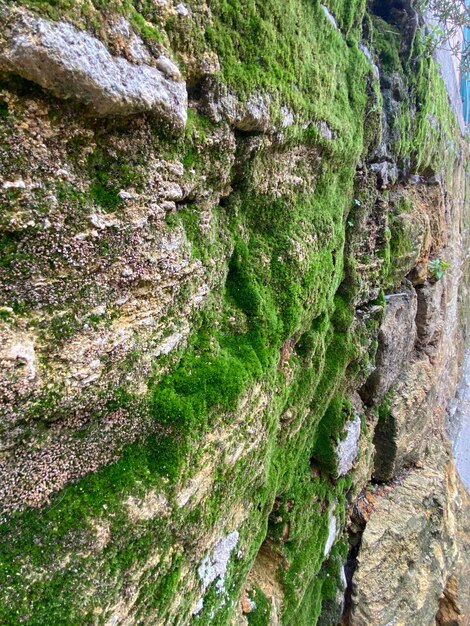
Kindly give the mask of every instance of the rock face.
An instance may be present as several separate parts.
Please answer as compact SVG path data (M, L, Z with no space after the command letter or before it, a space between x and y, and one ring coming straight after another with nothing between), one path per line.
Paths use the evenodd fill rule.
M396 381L404 366L408 361L412 353L416 339L416 326L415 322L418 298L412 285L408 283L400 286L400 292L390 294L386 296L387 305L385 311L384 318L379 333L379 345L377 353L375 370L367 381L363 394L367 400L372 404L380 402Z
M382 494L374 496L374 506L366 525L357 559L357 569L354 575L352 593L352 609L348 623L352 626L368 626L372 624L384 624L433 626L437 624L467 625L470 619L470 589L467 583L470 572L470 549L469 498L442 441L434 441L423 459L421 467L414 469Z
M177 127L184 128L187 116L187 96L185 83L180 79L170 80L162 70L144 64L136 65L123 58L112 56L101 41L65 22L53 22L27 14L13 11L8 14L4 8L0 17L7 23L0 49L0 67L37 83L60 98L74 98L88 106L99 116L128 115L147 111L158 115ZM158 66L165 71L171 62L159 56Z
M210 2L191 0L52 2L0 0L0 619L1 625L180 626L336 626L340 621L377 626L464 623L468 505L452 467L443 435L443 416L457 379L465 335L468 202L465 197L467 148L450 113L447 95L433 59L417 49L419 18L408 2L269 0Z

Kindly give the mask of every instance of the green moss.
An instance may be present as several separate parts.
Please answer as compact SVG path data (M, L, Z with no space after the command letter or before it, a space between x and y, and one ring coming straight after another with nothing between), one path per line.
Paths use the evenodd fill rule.
M386 73L391 73L395 72L402 73L402 61L400 55L400 46L402 37L402 33L394 26L374 15L370 23L371 27L370 37L374 52L377 54L380 65Z
M117 156L110 157L103 148L98 147L88 156L87 167L92 182L90 186L89 191L92 200L106 211L112 211L124 204L119 195L120 190L131 187L139 191L143 188L145 180L143 174L138 168L143 157L139 155L130 159L128 155L121 154Z
M237 136L237 154L231 155L215 139L225 130L191 109L185 134L169 140L157 122L147 121L152 130L148 146L129 155L108 144L108 134L130 133L129 128L113 120L93 129L95 148L86 158L83 190L57 185L57 194L67 216L78 229L95 204L107 212L121 210L120 190L131 187L142 193L147 185L147 160L155 156L182 161L186 169L205 176L205 187L221 189L219 162L232 167L231 196L214 209L208 226L206 201L189 203L165 219L168 229L183 226L193 252L205 270L212 294L191 320L191 335L185 348L167 358L156 358L147 393L137 399L124 389L109 397L102 412L88 415L96 421L115 409L137 412L150 426L150 435L127 446L119 460L63 489L44 509L19 512L3 520L0 574L6 599L0 609L1 623L66 624L103 623L111 617L93 611L116 603L136 571L142 574L135 606L135 622L146 621L152 610L162 622L174 619L173 606L194 549L203 533L231 532L221 524L242 501L248 515L239 528L242 558L231 558L223 598L212 584L197 622L226 625L240 589L266 534L284 561L279 574L285 594L283 623L298 626L313 625L335 596L345 546L336 545L325 563L324 549L332 506L343 525L351 478L335 479L334 447L351 410L344 397L365 376L373 360L380 314L361 324L353 324L355 298L363 286L354 265L361 248L352 244L356 229L362 238L377 197L374 189L354 189L357 161L377 139L377 133L364 133L364 126L380 122L382 101L371 68L356 44L364 11L364 0L331 0L328 4L343 32L333 29L318 4L303 0L218 0L210 3L212 18L200 11L200 2L188 1L190 20L172 16L161 26L154 3L76 2L24 3L55 19L65 16L83 27L99 29L102 17L116 11L128 16L150 45L163 41L179 59L191 87L198 87L198 73L183 61L212 50L222 62L218 79L242 100L257 92L269 95L274 118L283 104L290 107L300 122L266 147L252 150L251 137ZM417 85L403 102L397 120L395 148L403 160L414 160L420 172L434 167L449 120L441 122L440 131L428 132L429 114L439 116L445 101L430 102L424 88L426 80L437 81L429 61L423 61ZM192 508L177 506L179 492L203 461L222 454L209 495ZM376 22L373 41L384 69L405 73L397 35ZM392 218L382 253L386 269L376 274L378 288L386 286L394 260L408 249L410 242ZM164 516L134 521L128 515L128 501L151 492L165 495L169 504ZM48 332L57 338L77 332L76 320L101 323L71 305L69 317L54 316ZM269 183L260 172L280 173L297 151L301 154L294 173L303 184L285 190ZM224 440L217 437L235 423L245 454L232 464L222 462ZM6 269L23 264L22 236L4 235ZM61 397L59 390L32 406L28 418L40 420L47 412L56 417ZM255 592L256 609L247 616L250 624L269 624L269 603L258 588ZM87 140L68 140L68 155L76 167L82 169ZM107 263L119 255L119 248L104 236L97 251ZM252 412L240 403L256 389L267 409ZM109 528L109 541L101 551L96 548L96 522ZM178 613L183 620L189 617L194 597L179 597ZM424 97L414 124L406 111L420 92ZM322 120L332 129L334 140L322 139L315 122ZM137 348L122 367L138 367ZM390 410L382 407L379 423L387 426ZM261 434L252 446L249 428ZM145 569L158 547L158 559ZM397 217L408 208L398 206Z
M416 38L414 56L418 59L416 72L416 94L417 108L416 123L412 143L415 154L415 166L417 171L424 174L434 173L443 170L447 172L452 166L453 159L458 143L458 133L456 119L449 106L449 98L445 86L435 62L426 54Z
M2 101L0 101L0 118L7 118L9 114L8 104L6 102Z
M327 5L337 19L342 30L346 31L347 34L352 28L356 29L360 29L366 6L365 0L328 0L325 4Z
M446 170L447 164L453 161L447 156L454 152L458 143L457 134L457 123L449 105L449 98L438 68L436 64L422 42L419 31L415 36L410 48L405 52L402 45L402 33L392 25L378 18L374 18L371 38L381 66L396 85L401 81L402 85L398 99L392 90L391 96L395 99L393 111L389 111L393 119L393 133L397 154L409 168L422 175L432 175L442 169Z
M144 17L150 12L145 8L148 3L136 2L129 0L82 0L78 1L72 0L21 0L22 5L45 17L54 20L61 20L65 19L72 22L79 28L93 31L102 36L103 32L102 28L103 18L118 14L127 18L140 36L149 42L161 43L165 41L164 34L157 24L151 22ZM139 12L134 5L139 6Z
M247 614L247 618L249 626L269 626L270 622L272 605L260 588L256 585L249 595L250 599L254 606L252 611Z
M392 405L394 393L392 389L387 394L377 409L379 421L374 434L374 445L376 449L376 453L374 471L374 477L378 480L387 480L391 478L393 471L396 455L396 421L392 412Z
M324 469L333 474L336 472L336 444L339 439L341 431L351 415L351 410L349 404L345 402L342 396L335 396L330 403L316 430L316 437L313 449L313 456L316 462L320 464Z

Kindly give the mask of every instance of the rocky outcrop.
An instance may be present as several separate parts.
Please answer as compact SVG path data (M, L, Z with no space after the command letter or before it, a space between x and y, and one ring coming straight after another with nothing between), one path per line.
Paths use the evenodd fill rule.
M0 2L3 31L0 37L0 247L0 623L7 624L153 625L334 626L342 618L383 626L396 619L446 622L466 613L462 581L467 507L442 438L443 414L457 377L463 343L462 318L466 207L464 199L466 149L450 113L445 89L432 59L417 48L419 19L408 2L306 2L302 0L147 2ZM379 588L388 602L374 597Z
M379 489L369 497L373 511L363 512L367 519L353 579L350 613L347 623L351 626L368 626L372 624L385 624L434 626L438 624L467 625L470 618L470 591L467 583L470 572L470 504L468 495L457 474L448 450L442 440L435 440L430 446L419 467L413 469L387 487Z
M418 298L412 284L405 283L400 286L400 293L389 293L386 297L386 307L383 321L380 328L378 338L379 343L374 371L369 378L362 392L363 398L371 404L379 404L396 381L411 356L416 340L416 326L415 322Z
M21 11L8 11L1 7L0 17L5 25L0 46L0 68L12 72L37 83L60 98L73 98L86 105L98 116L129 115L148 111L157 115L179 128L184 128L187 117L187 96L185 83L181 80L178 70L170 60L160 56L154 68L144 63L136 65L121 57L113 57L101 41L65 22L52 22Z

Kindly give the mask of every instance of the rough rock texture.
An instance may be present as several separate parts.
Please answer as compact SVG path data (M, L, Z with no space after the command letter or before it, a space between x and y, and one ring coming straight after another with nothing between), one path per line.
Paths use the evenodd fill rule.
M338 459L338 475L341 476L346 474L352 469L358 453L361 425L361 419L359 415L355 415L354 419L347 422L341 439L337 445L336 451Z
M387 304L382 324L380 328L378 337L379 345L376 356L375 369L369 378L363 391L363 395L370 404L378 404L396 381L410 357L415 344L417 331L415 322L418 298L415 290L410 283L400 285L400 292L386 295Z
M0 67L37 83L61 98L74 98L90 107L99 116L128 115L146 111L153 112L177 127L184 127L187 117L187 95L185 81L168 79L166 74L175 75L178 71L170 61L161 56L156 61L157 69L144 64L136 65L120 57L113 57L99 40L65 22L56 23L24 13L2 9L1 17L6 27L2 35L0 50Z
M352 590L352 609L348 623L352 626L392 623L401 626L416 624L427 626L442 624L467 625L470 619L470 589L467 582L470 571L470 550L469 497L458 476L448 451L441 440L435 440L430 446L419 468L413 469L381 494L373 495L374 504L363 533Z
M373 608L355 600L368 597L361 571L367 546L367 517L382 496L404 508L402 533L418 571L430 579L427 611L443 623L464 610L460 571L451 569L468 522L453 511L458 492L441 435L444 410L455 384L464 341L466 296L464 288L467 206L465 201L466 151L435 64L419 47L419 19L408 3L314 2L299 0L128 1L46 2L2 2L0 113L0 624L91 625L329 626ZM435 547L433 531L445 538L435 577L426 564ZM426 478L420 488L399 495L400 483L418 475ZM398 617L411 603L397 586L393 605ZM425 525L434 497L449 511ZM411 510L424 531L414 536L404 523ZM389 616L370 612L370 626L385 626ZM439 278L432 269L441 260L449 264ZM402 552L393 572L408 568ZM384 560L390 544L378 542ZM355 515L362 501L368 514Z

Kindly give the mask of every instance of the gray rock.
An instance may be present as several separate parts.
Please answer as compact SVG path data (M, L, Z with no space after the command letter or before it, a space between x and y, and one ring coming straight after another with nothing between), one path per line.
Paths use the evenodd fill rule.
M409 357L413 349L416 337L415 319L417 310L417 295L410 283L403 287L401 293L391 295L387 297L387 304L382 325L379 332L379 346L376 358L376 368L367 381L365 387L360 394L368 404L379 403L384 396L396 381L405 363Z
M378 163L374 163L370 166L372 171L376 172L378 184L379 188L384 189L392 185L397 181L398 177L398 170L396 164L385 161Z
M175 8L177 14L183 17L190 15L190 10L182 3L180 3L176 6L176 10Z
M361 420L359 416L355 415L354 419L347 422L344 429L345 437L338 444L336 448L336 452L338 468L337 471L338 476L342 476L348 473L352 468L358 453L361 428Z
M317 127L320 134L324 139L331 141L333 138L333 134L330 128L326 122L325 121L321 121L317 123Z
M111 38L118 39L120 38L126 41L126 49L129 60L137 64L149 63L151 61L151 57L141 38L134 33L130 24L127 20L121 17L111 26Z
M217 123L224 120L229 124L239 130L246 132L261 132L266 133L274 130L270 112L270 104L269 99L258 94L252 94L246 103L242 103L234 94L227 92L226 88L218 82L208 79L205 84L199 105L202 111Z
M281 110L281 114L282 126L284 128L292 126L295 122L294 116L293 114L288 107L284 106L282 106L280 112Z
M269 131L271 125L271 121L269 108L269 104L265 98L255 94L248 101L245 105L240 107L240 111L234 123L235 127L242 131L251 132L265 132Z
M151 112L160 116L175 126L181 128L185 126L187 115L187 95L185 82L168 79L160 70L146 65L136 65L121 57L113 57L101 41L65 22L52 22L20 11L11 11L4 44L0 50L0 68L17 74L40 85L60 98L74 98L88 106L99 116L135 114L141 112Z

